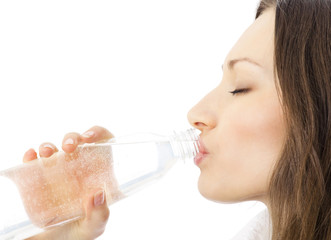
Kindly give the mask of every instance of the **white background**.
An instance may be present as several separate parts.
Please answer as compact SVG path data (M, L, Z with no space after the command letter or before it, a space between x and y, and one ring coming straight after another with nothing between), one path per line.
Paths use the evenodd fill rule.
M38 149L40 143L47 141L60 145L64 134L73 131L82 133L93 125L105 126L117 136L144 131L165 134L189 128L186 116L189 109L220 82L222 77L221 67L226 55L242 33L254 20L258 0L233 0L229 1L209 0L154 0L80 1L68 0L46 1L12 1L0 1L0 147L0 170L19 164L25 151L32 147ZM200 170L191 163L176 165L169 174L158 183L110 207L111 214L105 234L98 239L228 239L262 208L262 204L253 202L229 205L211 202L199 195L196 185Z

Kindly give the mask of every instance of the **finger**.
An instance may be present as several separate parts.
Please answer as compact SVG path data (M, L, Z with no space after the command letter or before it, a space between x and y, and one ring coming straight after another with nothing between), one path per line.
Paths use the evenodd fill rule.
M66 134L62 142L62 148L64 152L70 153L74 151L78 145L79 144L81 143L81 139L80 134L76 133L69 133L67 134Z
M86 143L98 142L102 141L106 141L114 137L114 135L106 129L102 127L98 126L94 126L81 135L81 140Z
M101 235L104 231L109 217L109 209L107 205L106 196L104 190L99 190L90 197L87 201L85 208L86 213L86 217L81 221L79 227L81 231L82 237L84 239L94 239Z
M25 153L23 157L23 161L24 163L37 159L37 154L35 150L31 148L32 149L30 149L27 151Z
M39 153L40 157L46 157L46 158L51 156L52 155L56 152L58 152L58 150L54 144L46 142L46 143L41 144L39 148Z

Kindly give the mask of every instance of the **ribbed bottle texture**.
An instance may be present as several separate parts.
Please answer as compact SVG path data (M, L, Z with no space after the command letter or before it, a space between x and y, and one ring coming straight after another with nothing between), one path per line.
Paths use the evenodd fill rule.
M185 160L188 159L192 158L198 153L199 149L198 143L199 144L197 131L195 129L191 129L184 132L175 133L175 134L170 137L170 143L172 144L172 148L176 158Z
M113 139L106 143L94 144L86 144L79 146L75 152L70 155L60 151L49 158L41 158L0 172L0 187L5 196L0 197L0 239L23 239L41 232L48 228L75 220L84 216L83 199L96 189L104 189L108 205L125 198L143 187L148 183L157 179L165 174L177 160L193 158L198 152L198 135L196 130L191 129L184 132L176 133L171 136L164 136L146 133L127 136Z

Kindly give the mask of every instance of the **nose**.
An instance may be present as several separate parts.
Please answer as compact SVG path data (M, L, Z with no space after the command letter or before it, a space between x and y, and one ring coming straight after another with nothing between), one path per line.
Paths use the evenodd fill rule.
M217 123L217 114L213 107L218 103L214 102L217 100L213 98L213 96L212 92L207 95L190 110L187 115L188 120L191 125L201 131L201 132L215 128Z

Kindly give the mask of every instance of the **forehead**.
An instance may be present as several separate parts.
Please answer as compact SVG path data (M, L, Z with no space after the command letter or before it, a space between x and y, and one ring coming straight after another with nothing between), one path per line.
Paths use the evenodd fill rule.
M264 68L268 70L272 70L273 66L274 44L274 35L275 13L275 9L270 8L257 18L254 22L243 34L231 50L226 59L226 62L228 62L232 59L245 58L249 58L253 59L260 64Z

